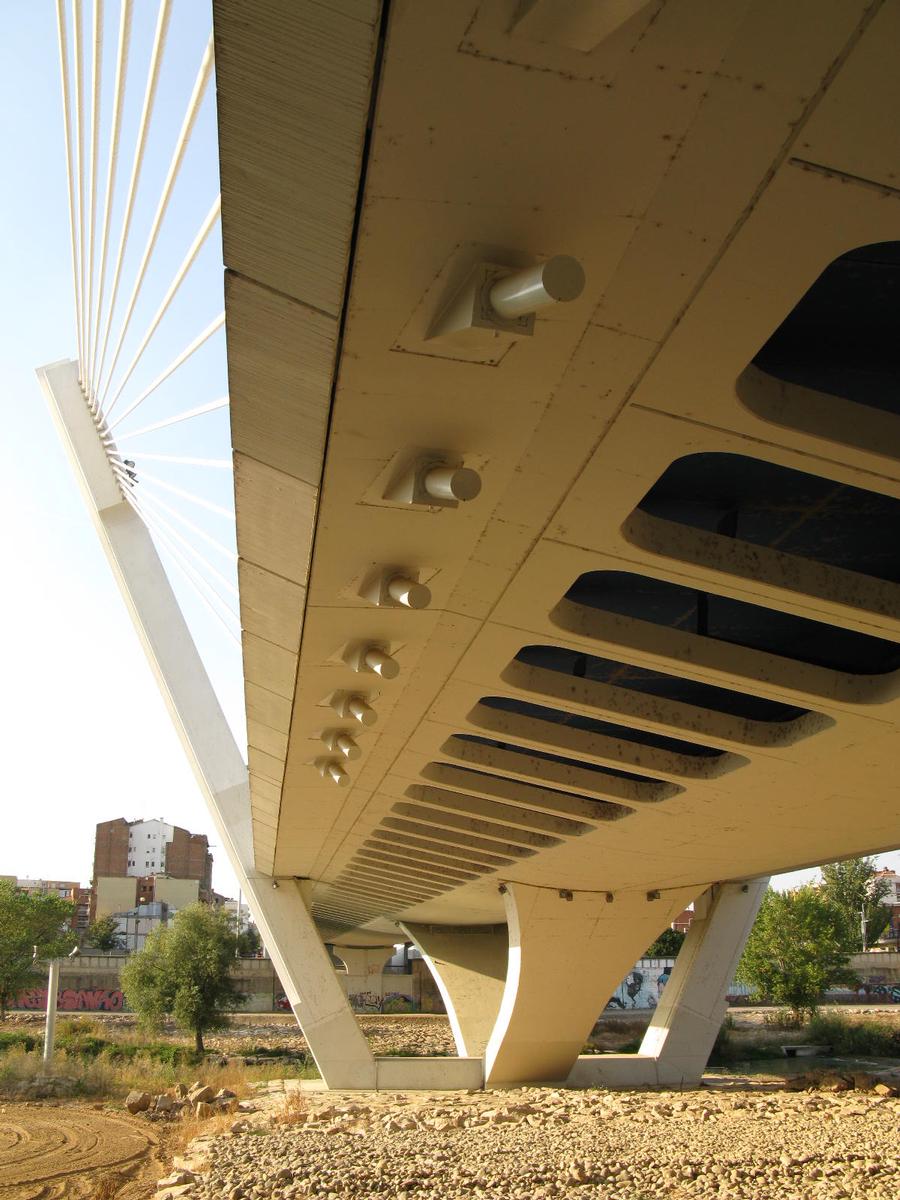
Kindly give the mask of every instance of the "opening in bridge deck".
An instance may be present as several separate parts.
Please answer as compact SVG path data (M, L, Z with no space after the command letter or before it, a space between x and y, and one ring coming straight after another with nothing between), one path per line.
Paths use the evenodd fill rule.
M718 758L724 754L721 750L651 732L611 723L531 703L512 697L487 696L480 699L479 704L484 707L569 727L588 734L617 739L686 756Z
M693 589L661 579L630 572L598 571L580 575L565 596L572 603L641 620L714 640L746 647L787 659L851 674L882 675L900 668L900 644L714 593Z
M551 645L528 645L519 650L515 660L520 663L633 691L731 716L763 723L787 723L808 715L808 709L707 684L622 662Z
M638 509L655 517L891 582L900 582L900 499L745 456L725 453L699 453L674 461L641 501Z
M778 379L849 400L857 404L900 415L900 339L897 332L897 311L900 300L900 241L864 245L837 258L822 273L757 354L752 365Z

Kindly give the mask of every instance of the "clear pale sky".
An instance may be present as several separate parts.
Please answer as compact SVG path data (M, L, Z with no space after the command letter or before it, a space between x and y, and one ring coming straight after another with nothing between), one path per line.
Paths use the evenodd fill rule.
M55 10L53 0L1 0L0 5L0 137L4 166L0 179L0 346L3 436L0 440L0 528L2 536L0 733L5 771L0 874L87 880L91 875L94 824L105 819L159 816L216 840L200 793L180 747L56 436L34 373L37 366L75 355L76 347ZM123 278L127 295L211 25L207 0L175 0L151 142ZM127 346L135 347L217 190L213 94L209 90L161 238L157 271L147 282ZM218 231L193 270L180 308L174 305L137 376L148 383L221 309L221 252ZM119 189L111 229L116 243L120 205L130 167L156 5L138 3L132 38L132 62L123 125ZM134 415L148 422L225 394L224 341L220 338L188 378L179 380L151 411ZM242 737L239 655L204 613L200 644L238 737ZM227 444L227 417L214 428L190 421L175 449L203 444L204 453L219 455ZM108 0L105 85L114 66L119 4ZM216 888L236 895L236 884L221 850L213 844ZM180 485L209 494L205 479L180 479ZM197 623L198 604L188 595L189 617ZM90 5L85 3L85 31L90 30ZM100 158L105 179L105 133Z
M33 370L39 365L74 356L76 347L55 15L53 0L0 0L0 138L4 167L0 177L0 348L3 436L0 440L0 530L2 534L0 735L2 739L5 799L0 837L0 874L86 880L90 879L94 825L100 820L157 816L209 836L215 858L215 887L236 895L235 883L99 545L50 420ZM175 0L158 103L124 276L127 293L210 27L208 0ZM136 344L217 191L214 106L209 92L123 355ZM149 382L221 309L221 252L217 233L202 254L135 376L139 386ZM237 738L244 744L239 655L178 579L174 583ZM225 393L224 342L219 335L147 405L132 427L216 398ZM130 167L156 5L137 3L130 74L125 103L120 172ZM217 456L227 453L227 418L221 413L177 428L152 449ZM176 470L169 480L227 504L230 478L179 477ZM106 120L119 10L117 0L107 0ZM224 536L214 519L192 510L189 515L216 537ZM125 181L121 174L111 229L115 246ZM106 129L101 125L100 160L105 172ZM804 872L780 877L781 886L813 874ZM90 30L90 4L85 0L85 31ZM882 858L900 867L900 854Z

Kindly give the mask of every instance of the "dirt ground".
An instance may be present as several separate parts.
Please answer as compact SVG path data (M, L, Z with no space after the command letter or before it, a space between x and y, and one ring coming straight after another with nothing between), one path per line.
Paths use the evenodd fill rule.
M129 1116L119 1108L78 1101L0 1102L0 1200L148 1200L155 1195L155 1181L166 1173L168 1160L162 1127ZM361 1023L375 1053L401 1049L409 1053L452 1053L452 1038L446 1017L431 1015L407 1016L362 1016ZM211 1047L224 1054L241 1054L251 1045L279 1046L291 1050L303 1048L303 1039L291 1014L242 1015L234 1017L231 1028L210 1039ZM600 1045L640 1036L651 1014L628 1012L606 1016L594 1040ZM731 1010L737 1039L771 1032L765 1021L766 1010L740 1008ZM130 1015L92 1015L107 1034L129 1036L135 1021ZM900 1008L853 1007L840 1009L850 1019L869 1017L900 1021ZM10 1016L6 1026L37 1024L33 1015ZM174 1040L183 1040L174 1029L168 1035ZM741 1200L754 1192L737 1190ZM835 1191L835 1196L860 1193ZM888 1146L878 1145L882 1155Z
M160 1146L154 1129L127 1114L104 1111L101 1106L72 1102L0 1103L0 1200L123 1200L145 1200L154 1194L156 1181L164 1172Z

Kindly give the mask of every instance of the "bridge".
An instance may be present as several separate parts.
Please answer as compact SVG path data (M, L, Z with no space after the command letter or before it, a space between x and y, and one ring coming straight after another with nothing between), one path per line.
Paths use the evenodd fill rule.
M439 5L366 0L215 0L213 29L170 161L175 180L215 63L220 193L162 299L160 319L221 212L225 314L193 330L172 372L225 325L247 757L231 735L160 556L161 538L221 620L215 586L145 492L154 478L121 437L146 390L102 362L95 310L124 318L117 345L145 349L127 329L133 307L94 296L90 278L112 278L93 212L88 38L58 5L80 355L39 372L99 534L232 861L325 1082L334 1087L446 1087L529 1082L686 1084L700 1077L724 1012L724 994L771 873L893 848L900 840L895 749L900 719L900 425L896 315L900 277L898 0L759 1L449 0ZM324 943L362 962L400 939L419 946L445 999L459 1053L457 1059L374 1059L348 1007ZM673 917L692 902L696 917L638 1055L579 1057L586 1035L625 972ZM162 0L145 85L151 111L169 4ZM150 260L168 207L167 174L142 261ZM212 413L226 402L198 397L175 422ZM554 982L575 962L565 996Z

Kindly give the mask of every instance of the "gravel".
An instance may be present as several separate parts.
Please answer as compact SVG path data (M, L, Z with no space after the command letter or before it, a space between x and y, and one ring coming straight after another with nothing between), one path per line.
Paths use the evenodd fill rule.
M900 1099L870 1094L703 1089L699 1091L626 1093L601 1090L562 1092L544 1087L466 1094L292 1093L277 1102L280 1108L235 1123L232 1133L199 1139L184 1166L198 1173L180 1194L195 1200L282 1200L310 1196L333 1200L489 1197L534 1200L570 1195L592 1200L711 1197L723 1200L893 1200L900 1192L900 1163L896 1151Z
M390 1053L406 1055L456 1055L456 1050L448 1018L442 1014L425 1014L389 1016L359 1014L356 1018L375 1055ZM234 1025L229 1030L209 1035L205 1038L206 1048L230 1055L240 1054L243 1046L272 1046L284 1051L295 1052L307 1052L307 1044L294 1021L289 1024L256 1024L245 1026Z

